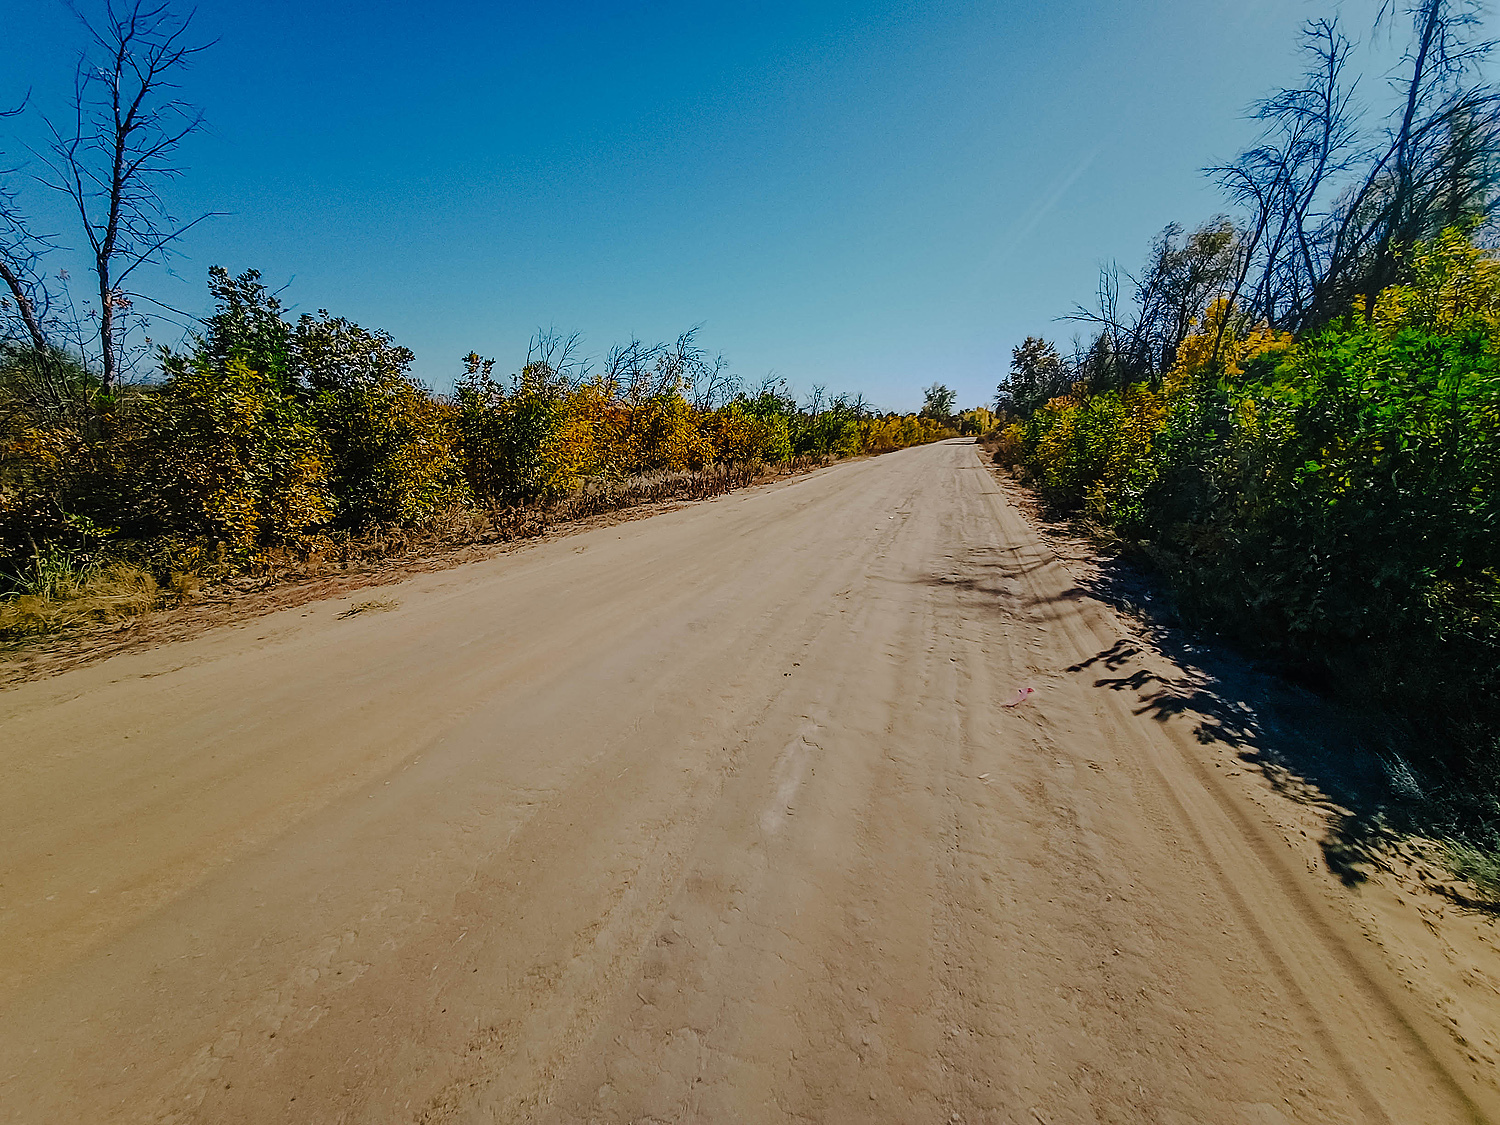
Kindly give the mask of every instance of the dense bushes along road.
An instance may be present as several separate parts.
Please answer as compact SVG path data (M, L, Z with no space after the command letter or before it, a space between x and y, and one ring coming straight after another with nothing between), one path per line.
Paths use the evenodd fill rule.
M142 607L158 583L178 587L278 560L316 555L378 527L434 527L469 512L498 523L513 522L516 507L554 504L594 484L627 497L644 491L617 482L685 474L746 475L747 467L882 452L936 439L952 432L932 417L871 414L860 401L817 393L802 407L775 381L750 394L735 390L721 360L707 356L688 333L671 346L633 343L610 353L605 371L592 375L564 340L542 336L518 375L497 379L492 362L471 354L453 396L428 393L408 372L413 356L386 335L322 313L291 321L252 271L236 278L215 269L211 284L217 307L187 352L162 351L160 380L106 394L100 381L68 354L12 345L0 355L0 582L34 602L28 613L0 603L0 630L40 629L52 619L34 601L93 595L101 611Z
M1383 288L1367 313L1357 309L1302 338L1251 323L1227 298L1215 298L1180 345L1173 366L1159 378L1093 391L1082 381L996 432L996 460L1013 466L1059 509L1075 511L1139 544L1174 581L1183 608L1194 617L1356 701L1410 719L1427 754L1395 778L1453 838L1459 867L1500 891L1500 596L1500 261L1453 230L1408 252L1409 282ZM1019 366L1051 358L1034 340L1030 354L1017 349Z
M1251 107L1262 133L1241 155L1210 171L1236 209L1190 232L1168 225L1138 276L1103 270L1096 305L1071 314L1095 330L1068 358L1035 336L1017 348L996 405L1010 416L997 438L997 458L1016 467L1059 508L1076 511L1143 547L1175 581L1183 609L1361 705L1410 719L1420 748L1406 764L1390 749L1394 787L1440 813L1438 827L1500 855L1500 263L1493 252L1500 209L1500 90L1484 73L1491 51L1476 5L1452 0L1416 0L1400 9L1384 5L1372 34L1390 36L1403 16L1411 29L1401 61L1384 74L1350 75L1357 48L1336 18L1308 21L1303 34L1304 77ZM1490 859L1490 881L1500 889L1500 858Z

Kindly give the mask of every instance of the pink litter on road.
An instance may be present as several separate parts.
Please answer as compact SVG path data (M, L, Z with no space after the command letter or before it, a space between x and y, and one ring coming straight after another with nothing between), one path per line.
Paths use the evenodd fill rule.
M1036 690L1032 687L1028 686L1018 690L1016 698L1012 701L1003 705L1008 708L1013 708L1018 706L1024 702Z

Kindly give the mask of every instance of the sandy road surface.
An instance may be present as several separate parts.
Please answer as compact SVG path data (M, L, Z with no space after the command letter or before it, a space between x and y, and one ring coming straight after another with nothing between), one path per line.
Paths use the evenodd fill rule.
M29 1122L756 1121L1403 1123L1495 1120L1496 1089L1338 911L1322 871L1309 873L1205 761L1189 720L1138 714L1134 695L1097 686L1101 667L1130 676L1120 621L1085 597L1000 492L970 443L946 443L845 466L368 593L399 604L340 618L350 601L306 607L0 693L0 1120ZM999 706L1027 682L1038 694L1014 712Z

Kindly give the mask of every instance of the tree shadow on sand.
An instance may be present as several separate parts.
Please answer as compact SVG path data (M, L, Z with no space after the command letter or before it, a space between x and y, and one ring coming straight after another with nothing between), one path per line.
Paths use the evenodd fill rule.
M1392 850L1419 839L1428 856L1451 841L1482 837L1493 810L1479 807L1441 777L1419 772L1411 763L1434 757L1420 751L1419 734L1387 715L1353 709L1291 679L1282 668L1235 651L1226 641L1191 630L1179 619L1164 581L1121 557L1092 557L1085 576L1070 568L1075 584L1058 594L1038 599L1021 579L1045 560L1009 547L977 549L963 575L934 576L930 582L961 590L998 612L1045 620L1047 604L1096 599L1133 622L1141 640L1123 638L1065 669L1070 675L1093 676L1093 686L1133 696L1135 713L1160 721L1189 720L1200 743L1228 747L1246 767L1258 769L1279 795L1315 810L1326 831L1320 843L1327 867L1349 886L1364 882L1372 869L1388 868ZM1442 885L1438 888L1459 907L1500 917L1500 901L1461 886ZM1140 665L1144 645L1166 656L1180 673L1166 678Z
M1138 713L1163 722L1179 717L1192 721L1199 742L1229 747L1244 765L1258 770L1279 795L1317 811L1326 831L1319 843L1328 868L1349 886L1365 881L1371 868L1385 867L1391 850L1414 838L1426 841L1461 840L1487 828L1490 812L1440 775L1419 772L1411 763L1438 757L1420 750L1419 733L1393 717L1370 710L1356 710L1290 678L1282 667L1249 657L1218 638L1205 638L1179 621L1163 582L1122 558L1098 559L1094 575L1078 582L1088 593L1134 621L1144 640L1172 661L1181 674L1166 680L1142 668L1124 674L1137 647L1126 639L1067 669L1074 673L1122 671L1094 679L1095 686L1135 695ZM1445 884L1438 889L1460 907L1500 917L1500 901Z

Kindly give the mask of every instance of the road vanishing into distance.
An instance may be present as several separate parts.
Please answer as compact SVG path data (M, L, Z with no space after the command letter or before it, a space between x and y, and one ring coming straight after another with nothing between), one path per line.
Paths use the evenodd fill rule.
M1166 673L1106 604L1086 593L1014 505L970 442L953 441L862 460L245 622L0 691L0 1122L605 1122L1390 1123L1495 1121L1496 1087L1338 907L1336 882L1277 837L1205 743L1190 707L1147 706Z

